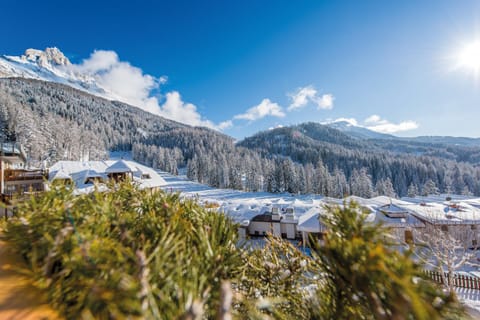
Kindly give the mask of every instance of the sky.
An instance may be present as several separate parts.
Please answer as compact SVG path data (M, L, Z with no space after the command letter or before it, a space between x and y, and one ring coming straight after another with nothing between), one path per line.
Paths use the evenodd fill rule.
M147 110L190 124L208 126L239 139L262 130L312 121L322 123L342 119L378 131L402 136L443 135L480 137L479 123L480 115L480 1L467 0L407 1L284 1L280 0L206 1L34 1L24 0L0 2L0 54L21 55L28 48L58 47L79 68L101 70L104 82L123 89L128 100Z

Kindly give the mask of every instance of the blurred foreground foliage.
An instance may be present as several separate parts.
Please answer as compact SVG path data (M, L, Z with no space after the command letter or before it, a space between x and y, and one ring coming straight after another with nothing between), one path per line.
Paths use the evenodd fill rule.
M19 206L17 215L5 224L4 237L29 263L36 285L46 290L51 304L68 319L389 319L424 319L453 318L461 313L458 303L422 277L419 266L413 263L408 255L390 249L383 242L385 229L365 225L364 217L353 204L344 208L332 208L325 222L331 231L326 237L324 246L317 246L312 249L312 258L306 256L289 242L273 237L267 238L264 248L254 248L238 242L237 227L226 215L202 207L193 200L181 199L179 195L139 189L130 183L123 183L114 187L115 192L96 192L86 195L74 196L69 189L58 185L39 198L33 198Z

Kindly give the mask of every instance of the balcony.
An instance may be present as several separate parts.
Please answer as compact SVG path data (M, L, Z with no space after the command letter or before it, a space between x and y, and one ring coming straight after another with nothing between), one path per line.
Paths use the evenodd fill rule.
M0 143L0 156L7 157L15 157L19 156L25 159L25 153L20 143L12 142L4 142Z
M42 181L48 178L48 172L45 170L34 170L14 169L5 169L4 172L4 181L6 182L19 181Z

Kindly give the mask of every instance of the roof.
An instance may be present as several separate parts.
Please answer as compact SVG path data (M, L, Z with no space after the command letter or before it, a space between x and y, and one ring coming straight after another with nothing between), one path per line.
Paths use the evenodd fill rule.
M413 203L406 206L414 216L433 224L480 224L480 209L477 208L465 202L461 201L457 202L446 201L442 203L435 202L421 203Z
M299 217L299 220L297 228L298 231L314 233L318 233L325 232L326 230L325 226L320 221L320 215L322 211L320 208L312 208L304 214Z
M70 175L65 171L62 169L60 169L53 174L50 179L51 181L56 180L70 180L72 179Z
M138 168L131 163L128 162L124 160L118 160L107 168L105 170L106 173L119 173L134 172L138 171Z
M85 183L88 178L100 178L106 181L108 178L107 173L107 169L112 168L111 170L130 168L128 172L133 172L133 180L138 183L140 188L152 188L164 186L166 183L164 179L153 169L132 161L123 160L117 161L106 160L108 161L60 161L56 163L50 168L49 181L63 177L63 179L68 176L73 180L75 187L75 193L89 193L95 190L95 187L90 184ZM112 172L117 172L121 173L123 171L109 171Z
M280 219L281 221L283 217L276 215L280 218L277 220L273 220L273 216L272 216L271 212L265 212L267 213L257 215L252 218L251 221L254 222L280 222Z

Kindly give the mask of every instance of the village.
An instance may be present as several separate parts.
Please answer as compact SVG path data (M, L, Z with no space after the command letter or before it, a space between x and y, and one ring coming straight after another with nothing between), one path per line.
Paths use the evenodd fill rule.
M1 169L0 174L2 199L7 205L4 210L5 219L14 213L14 203L31 195L45 191L53 182L72 186L75 194L89 193L95 190L107 191L106 183L110 180L120 181L128 178L141 188L154 191L162 189L167 192L180 192L184 197L197 198L202 203L228 215L239 225L239 239L262 237L269 234L291 240L300 240L305 247L310 239L317 239L321 242L324 234L328 231L321 221L327 206L341 206L352 201L357 203L367 216L366 223L379 224L389 229L393 239L398 245L412 243L423 239L425 234L431 235L446 234L455 239L465 248L477 249L479 243L480 217L480 198L471 196L451 195L444 194L412 197L395 198L380 196L368 199L352 196L341 199L310 195L277 194L216 189L192 182L184 178L157 171L134 161L121 159L102 161L59 161L48 169L26 169L26 157L20 145L15 143L3 143L1 149Z

